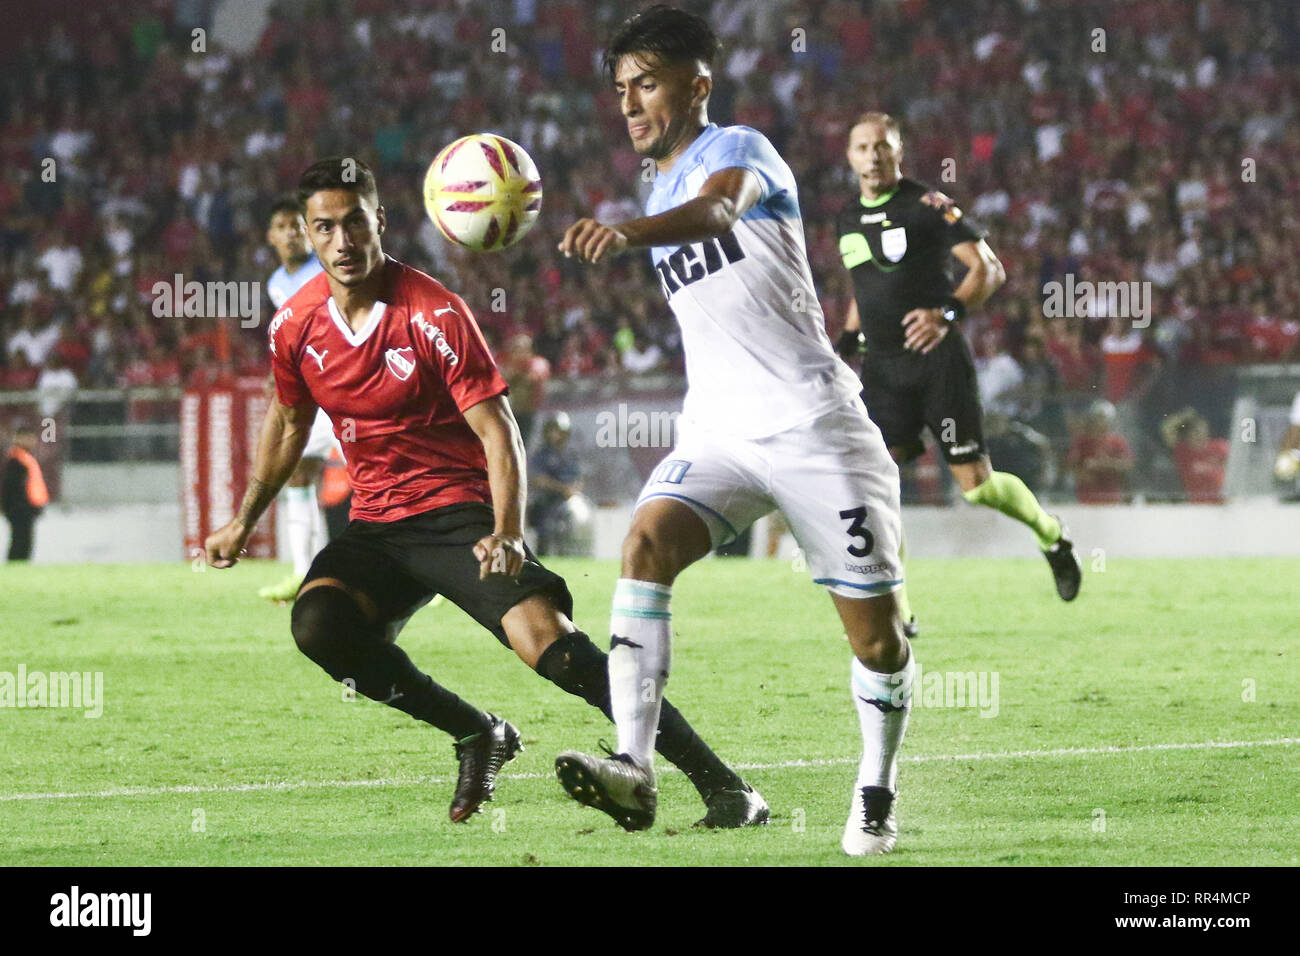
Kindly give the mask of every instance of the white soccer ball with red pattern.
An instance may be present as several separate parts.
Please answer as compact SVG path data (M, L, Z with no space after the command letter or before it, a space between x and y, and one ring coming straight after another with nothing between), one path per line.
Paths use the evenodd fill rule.
M457 139L440 152L428 169L424 185L424 200L426 211L441 233L450 241L476 251L498 250L510 246L524 236L535 223L541 207L542 187L536 164L521 146L506 138L488 133L479 133Z

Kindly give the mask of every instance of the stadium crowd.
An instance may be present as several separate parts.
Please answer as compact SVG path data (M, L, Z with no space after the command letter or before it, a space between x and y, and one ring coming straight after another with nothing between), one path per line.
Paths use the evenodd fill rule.
M236 56L208 38L197 52L193 29L212 30L206 0L89 4L67 23L15 25L0 95L0 390L38 388L52 407L81 387L183 383L195 375L265 372L264 331L224 317L159 318L153 288L179 274L187 281L264 281L276 265L265 241L266 211L316 156L357 154L375 167L389 219L385 250L446 280L475 310L528 412L541 404L547 379L632 376L682 367L676 328L644 254L591 270L565 261L554 249L563 228L582 214L612 221L636 215L651 183L597 66L600 39L628 6L607 0L279 0L254 50ZM1068 471L1067 397L1133 405L1170 371L1300 358L1300 125L1300 15L1290 0L1145 0L1141 3L1052 0L713 2L699 3L726 43L711 105L714 122L748 124L768 134L798 177L810 259L833 338L851 301L832 220L856 188L843 156L848 123L867 108L893 111L904 124L904 172L946 191L985 229L1009 281L966 330L979 358L988 410L1050 435L1061 472ZM475 256L448 246L424 216L418 192L427 163L447 141L487 126L524 144L542 169L546 193L540 222L528 239L504 253ZM1074 280L1149 283L1150 323L1108 314L1044 316L1046 283ZM1147 415L1148 439L1163 448L1158 419Z

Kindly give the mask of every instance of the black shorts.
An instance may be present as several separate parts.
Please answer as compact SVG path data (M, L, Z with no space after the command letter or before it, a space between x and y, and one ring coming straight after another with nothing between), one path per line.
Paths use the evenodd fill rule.
M315 557L303 584L319 578L335 578L370 597L376 604L389 640L394 639L408 618L440 593L509 646L500 619L523 599L540 593L549 597L560 612L572 618L572 598L564 579L540 565L525 544L527 561L515 579L496 574L479 579L480 564L473 554L473 544L494 530L493 508L480 502L450 505L390 522L351 521L341 535L333 540Z
M916 352L888 353L868 352L863 361L863 400L873 422L881 429L887 448L902 449L902 461L910 460L923 453L922 429L928 426L949 465L976 462L987 454L982 427L982 410L972 355L963 335L954 328L929 355Z

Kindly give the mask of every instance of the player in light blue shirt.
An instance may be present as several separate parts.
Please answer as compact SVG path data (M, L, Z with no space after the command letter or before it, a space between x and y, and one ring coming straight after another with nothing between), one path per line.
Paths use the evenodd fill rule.
M317 489L334 437L328 416L321 410L313 427L311 440L283 493L286 526L293 571L280 581L259 589L259 597L284 604L293 600L314 556L327 541L325 520L318 501ZM266 282L266 291L276 311L301 288L324 269L310 246L297 202L289 197L274 203L269 218L266 239L276 252L280 265Z
M655 5L622 24L604 54L634 150L655 162L657 174L644 217L611 226L586 217L568 227L559 249L591 264L633 247L649 248L664 293L681 329L688 383L676 446L645 484L626 541L611 616L610 686L619 750L605 759L567 750L556 759L559 781L576 800L604 811L627 830L652 827L657 803L653 758L654 735L671 658L670 592L679 572L775 509L785 516L816 579L830 593L853 652L849 671L864 745L841 847L851 855L889 852L896 842L897 755L906 729L915 667L894 594L902 584L898 471L860 399L857 377L833 354L807 260L794 176L766 138L752 128L709 124L707 110L719 42L706 21L685 11ZM724 811L752 823L767 820L768 808L756 794L742 791Z

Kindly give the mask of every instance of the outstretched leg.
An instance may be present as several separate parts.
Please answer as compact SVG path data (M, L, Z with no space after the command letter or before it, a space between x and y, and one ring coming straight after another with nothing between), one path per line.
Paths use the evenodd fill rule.
M561 783L574 799L608 813L627 830L651 827L658 799L653 772L653 754L671 658L671 584L683 569L709 552L713 546L707 525L690 507L672 498L663 497L646 500L637 511L623 547L622 575L616 586L611 622L611 647L608 666L611 709L618 731L618 751L605 760L569 750L559 755L556 766Z
M534 670L566 692L575 695L613 719L607 655L569 621L545 595L534 595L512 608L501 621L512 648ZM684 772L709 808L700 825L730 828L766 822L769 812L761 797L715 754L679 711L666 699L662 701L655 746L659 754Z
M492 795L498 770L520 749L518 731L506 721L472 706L419 670L401 648L388 640L373 599L337 578L315 578L300 591L291 616L292 633L298 648L337 681L344 682L366 697L391 706L450 734L455 740L461 774L449 815L455 823L468 819Z
M1022 523L1032 530L1051 567L1059 596L1066 601L1071 601L1077 596L1081 582L1081 567L1060 521L1045 511L1033 493L1020 478L1010 473L993 471L988 456L976 461L949 465L962 490L963 496L968 502L992 508Z

